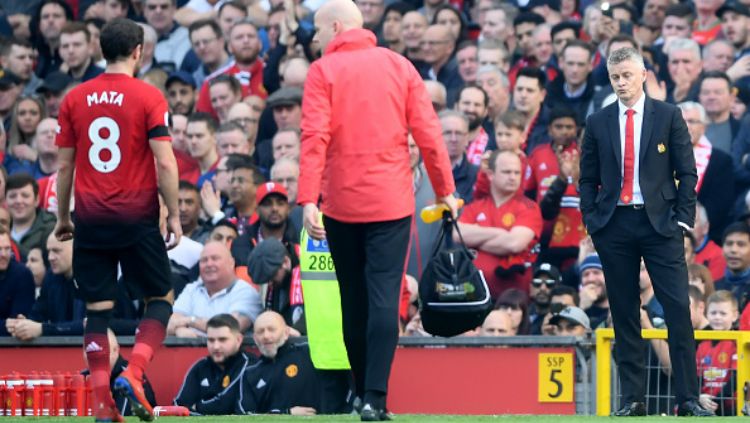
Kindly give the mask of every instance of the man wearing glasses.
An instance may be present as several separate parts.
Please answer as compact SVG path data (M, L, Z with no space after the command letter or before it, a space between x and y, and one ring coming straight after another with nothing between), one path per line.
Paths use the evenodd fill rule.
M473 188L477 179L478 167L470 162L467 158L466 151L469 139L469 120L463 113L452 110L443 110L439 115L444 140L452 167L452 172L455 183L458 196L468 203L472 201Z
M531 322L530 330L532 335L538 335L542 334L542 328L545 316L550 312L551 296L552 289L561 283L562 279L558 268L549 263L540 263L534 270L529 292L530 296L529 314Z

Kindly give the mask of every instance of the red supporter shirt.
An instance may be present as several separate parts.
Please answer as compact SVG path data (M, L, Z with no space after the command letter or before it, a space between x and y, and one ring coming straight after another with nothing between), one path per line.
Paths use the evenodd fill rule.
M710 340L706 340L699 343L696 353L697 369L701 387L701 394L706 394L716 397L721 397L726 384L736 377L734 374L737 368L737 354L735 342L731 340L715 342ZM733 402L731 398L725 400L724 407L732 408Z
M76 209L73 217L77 226L75 241L84 246L95 247L105 245L114 247L129 245L141 237L146 230L158 230L159 202L158 204L156 170L149 140L171 142L167 127L168 109L166 99L156 88L128 75L116 73L105 73L74 88L63 100L58 119L58 132L56 143L60 148L76 148L75 163L76 170L74 192Z
M518 288L528 292L528 285L530 281L529 265L535 261L536 248L542 229L542 222L541 211L536 203L520 193L498 207L491 196L475 201L465 207L459 221L463 223L476 224L483 227L492 227L504 229L508 231L517 226L529 227L534 233L535 237L524 251L517 254L499 256L479 250L474 262L477 267L482 270L487 281L493 298L497 298L503 291L509 288ZM497 268L509 269L513 266L522 266L527 269L523 272L516 272L513 276L499 277L496 273Z
M580 199L575 184L569 184L561 199L560 212L554 221L545 221L544 233L551 231L549 248L579 247L580 241L587 235L582 220L582 215L579 209ZM528 164L530 175L526 180L525 191L536 191L536 200L539 204L560 173L557 157L550 143L536 147L529 158ZM564 151L573 151L577 148L575 143L571 143Z
M261 59L257 59L249 70L241 70L234 60L231 63L208 76L201 86L198 100L196 104L196 111L210 113L216 118L218 117L211 104L209 92L209 81L219 75L224 74L233 76L240 82L242 89L242 98L255 95L265 99L268 94L263 85L263 72L264 64Z
M700 246L696 252L694 262L705 266L710 270L713 280L716 281L723 278L725 274L726 265L726 261L721 247L709 239L707 239L704 245Z

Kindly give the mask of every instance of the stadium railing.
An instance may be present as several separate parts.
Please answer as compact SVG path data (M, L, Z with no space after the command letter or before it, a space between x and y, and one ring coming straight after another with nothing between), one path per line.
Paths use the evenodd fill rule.
M618 370L613 358L614 330L610 328L596 330L596 416L607 416L614 410L619 408L621 399L619 385ZM732 396L715 398L721 407L716 412L723 411L724 404L734 404L730 414L741 415L745 399L744 387L750 379L750 332L740 331L710 331L700 330L694 332L696 344L703 340L735 342L737 370L731 370L729 379L732 384ZM653 349L651 342L647 342L647 388L646 403L649 414L673 415L674 404L673 382L669 374L670 369L661 363ZM666 341L668 332L664 329L644 329L641 334L644 340L662 339Z

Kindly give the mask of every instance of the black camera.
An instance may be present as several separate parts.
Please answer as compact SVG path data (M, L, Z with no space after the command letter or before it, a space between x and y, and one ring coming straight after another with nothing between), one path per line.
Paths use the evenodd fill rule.
M603 2L600 7L600 9L603 15L610 18L613 18L613 10L612 5L608 2Z

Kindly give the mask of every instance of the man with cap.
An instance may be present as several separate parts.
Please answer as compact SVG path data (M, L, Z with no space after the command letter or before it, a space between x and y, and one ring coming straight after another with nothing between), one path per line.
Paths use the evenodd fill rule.
M291 222L289 218L290 206L288 202L288 195L286 190L280 183L266 182L257 186L256 197L258 220L247 228L232 244L232 254L238 267L248 264L248 257L254 248L266 240L273 238L283 243L289 252L294 252L294 259L299 260L296 256L296 247L299 243L299 232Z
M304 308L298 258L294 252L289 251L282 242L274 238L270 238L263 241L256 246L248 258L248 273L254 283L261 286L261 299L265 310L272 310L282 315L287 324L291 327L294 334L299 335L306 335Z
M601 261L597 254L593 254L586 257L579 266L579 270L581 275L580 300L580 307L584 310L591 320L591 325L594 329L607 320L609 309L609 304L605 282L605 278Z
M165 84L169 109L171 114L180 114L188 116L193 112L196 100L196 84L192 75L184 71L176 71L169 74Z
M573 336L580 337L584 336L592 330L589 317L580 307L568 306L551 318L549 323L556 327L556 334L559 336Z
M745 4L736 0L730 0L725 3L717 10L716 15L721 21L721 25L722 31L728 40L732 43L739 53L736 56L737 59L750 54L750 8Z
M68 88L73 83L73 79L65 73L55 71L48 74L44 79L42 84L37 88L36 92L44 97L47 116L57 118L59 112L59 108L65 93Z
M542 334L542 328L545 316L550 310L551 290L562 282L562 278L560 272L557 267L549 263L540 263L534 270L530 288L530 298L529 315L531 322L530 330L532 335L538 335Z
M300 128L302 113L302 97L303 93L301 89L297 87L282 87L269 96L265 106L273 112L273 118L278 130L284 130L292 128ZM257 164L264 169L270 169L274 162L273 155L273 137L259 141L256 146Z
M0 69L0 119L4 122L10 120L14 104L20 95L23 89L23 81L11 72Z

